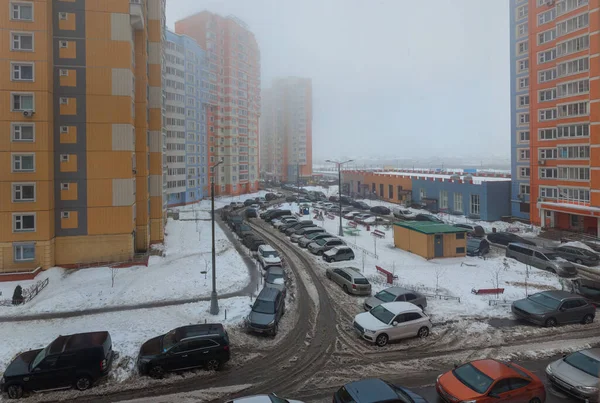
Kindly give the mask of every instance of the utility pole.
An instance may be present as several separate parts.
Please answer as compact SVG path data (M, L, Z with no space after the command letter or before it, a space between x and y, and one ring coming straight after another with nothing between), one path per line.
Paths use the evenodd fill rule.
M339 201L338 199L339 205L339 236L343 236L342 213L342 200L341 198L342 194L341 173L341 169L342 165L354 161L352 160L342 161L342 162L331 160L326 160L326 162L328 162L336 164L338 171L338 191Z
M215 210L214 212L215 201L214 197L215 191L215 183L217 175L218 175L215 168L219 166L225 160L221 159L218 163L212 166L211 168L213 175L211 183L211 210L212 232L211 248L212 256L212 287L211 298L210 315L218 315L219 312L218 299L216 288L216 258L215 235Z

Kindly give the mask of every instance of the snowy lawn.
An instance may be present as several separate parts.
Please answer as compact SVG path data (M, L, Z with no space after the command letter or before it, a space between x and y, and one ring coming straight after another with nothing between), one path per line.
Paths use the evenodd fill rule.
M0 307L0 315L13 315L76 310L156 301L210 296L211 286L211 221L176 221L169 219L166 228L165 257L151 256L148 267L141 266L115 269L105 267L76 270L71 269L53 268L41 274L33 281L0 283L3 298L11 298L15 287L19 283L24 288L34 282L49 277L49 286L30 302L22 306L14 307ZM244 288L250 280L247 266L219 226L216 226L217 280L217 289L220 294L236 292ZM114 288L112 284L112 274L114 274Z

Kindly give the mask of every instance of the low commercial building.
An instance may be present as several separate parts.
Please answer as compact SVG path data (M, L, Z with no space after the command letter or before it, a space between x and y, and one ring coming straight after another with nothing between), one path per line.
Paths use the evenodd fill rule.
M400 222L394 224L394 245L398 248L418 255L427 259L447 257L461 257L466 255L466 230L464 229L445 224L428 222Z

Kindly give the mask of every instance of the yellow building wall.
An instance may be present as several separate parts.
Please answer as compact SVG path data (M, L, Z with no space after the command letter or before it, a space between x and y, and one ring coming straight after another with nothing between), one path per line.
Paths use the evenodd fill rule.
M26 271L30 271L38 267L45 269L49 268L55 265L54 254L54 239L47 241L35 241L35 260L27 262L14 262L14 249L12 243L0 243L0 273L5 273Z
M125 206L121 207L88 207L88 234L91 235L118 234L129 234L134 231L133 212L133 206Z
M73 265L79 263L87 263L130 260L133 256L133 243L132 236L129 232L128 234L106 235L94 235L67 237L56 237L56 256L55 254L56 265Z

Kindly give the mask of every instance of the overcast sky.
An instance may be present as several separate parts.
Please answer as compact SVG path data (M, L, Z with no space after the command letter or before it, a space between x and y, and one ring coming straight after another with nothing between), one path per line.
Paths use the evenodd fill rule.
M247 23L255 34L261 50L263 86L267 86L274 77L293 75L313 78L313 154L318 157L394 155L398 157L464 156L510 158L509 10L507 0L167 0L167 25L172 29L176 20L204 9L224 15L233 14Z

